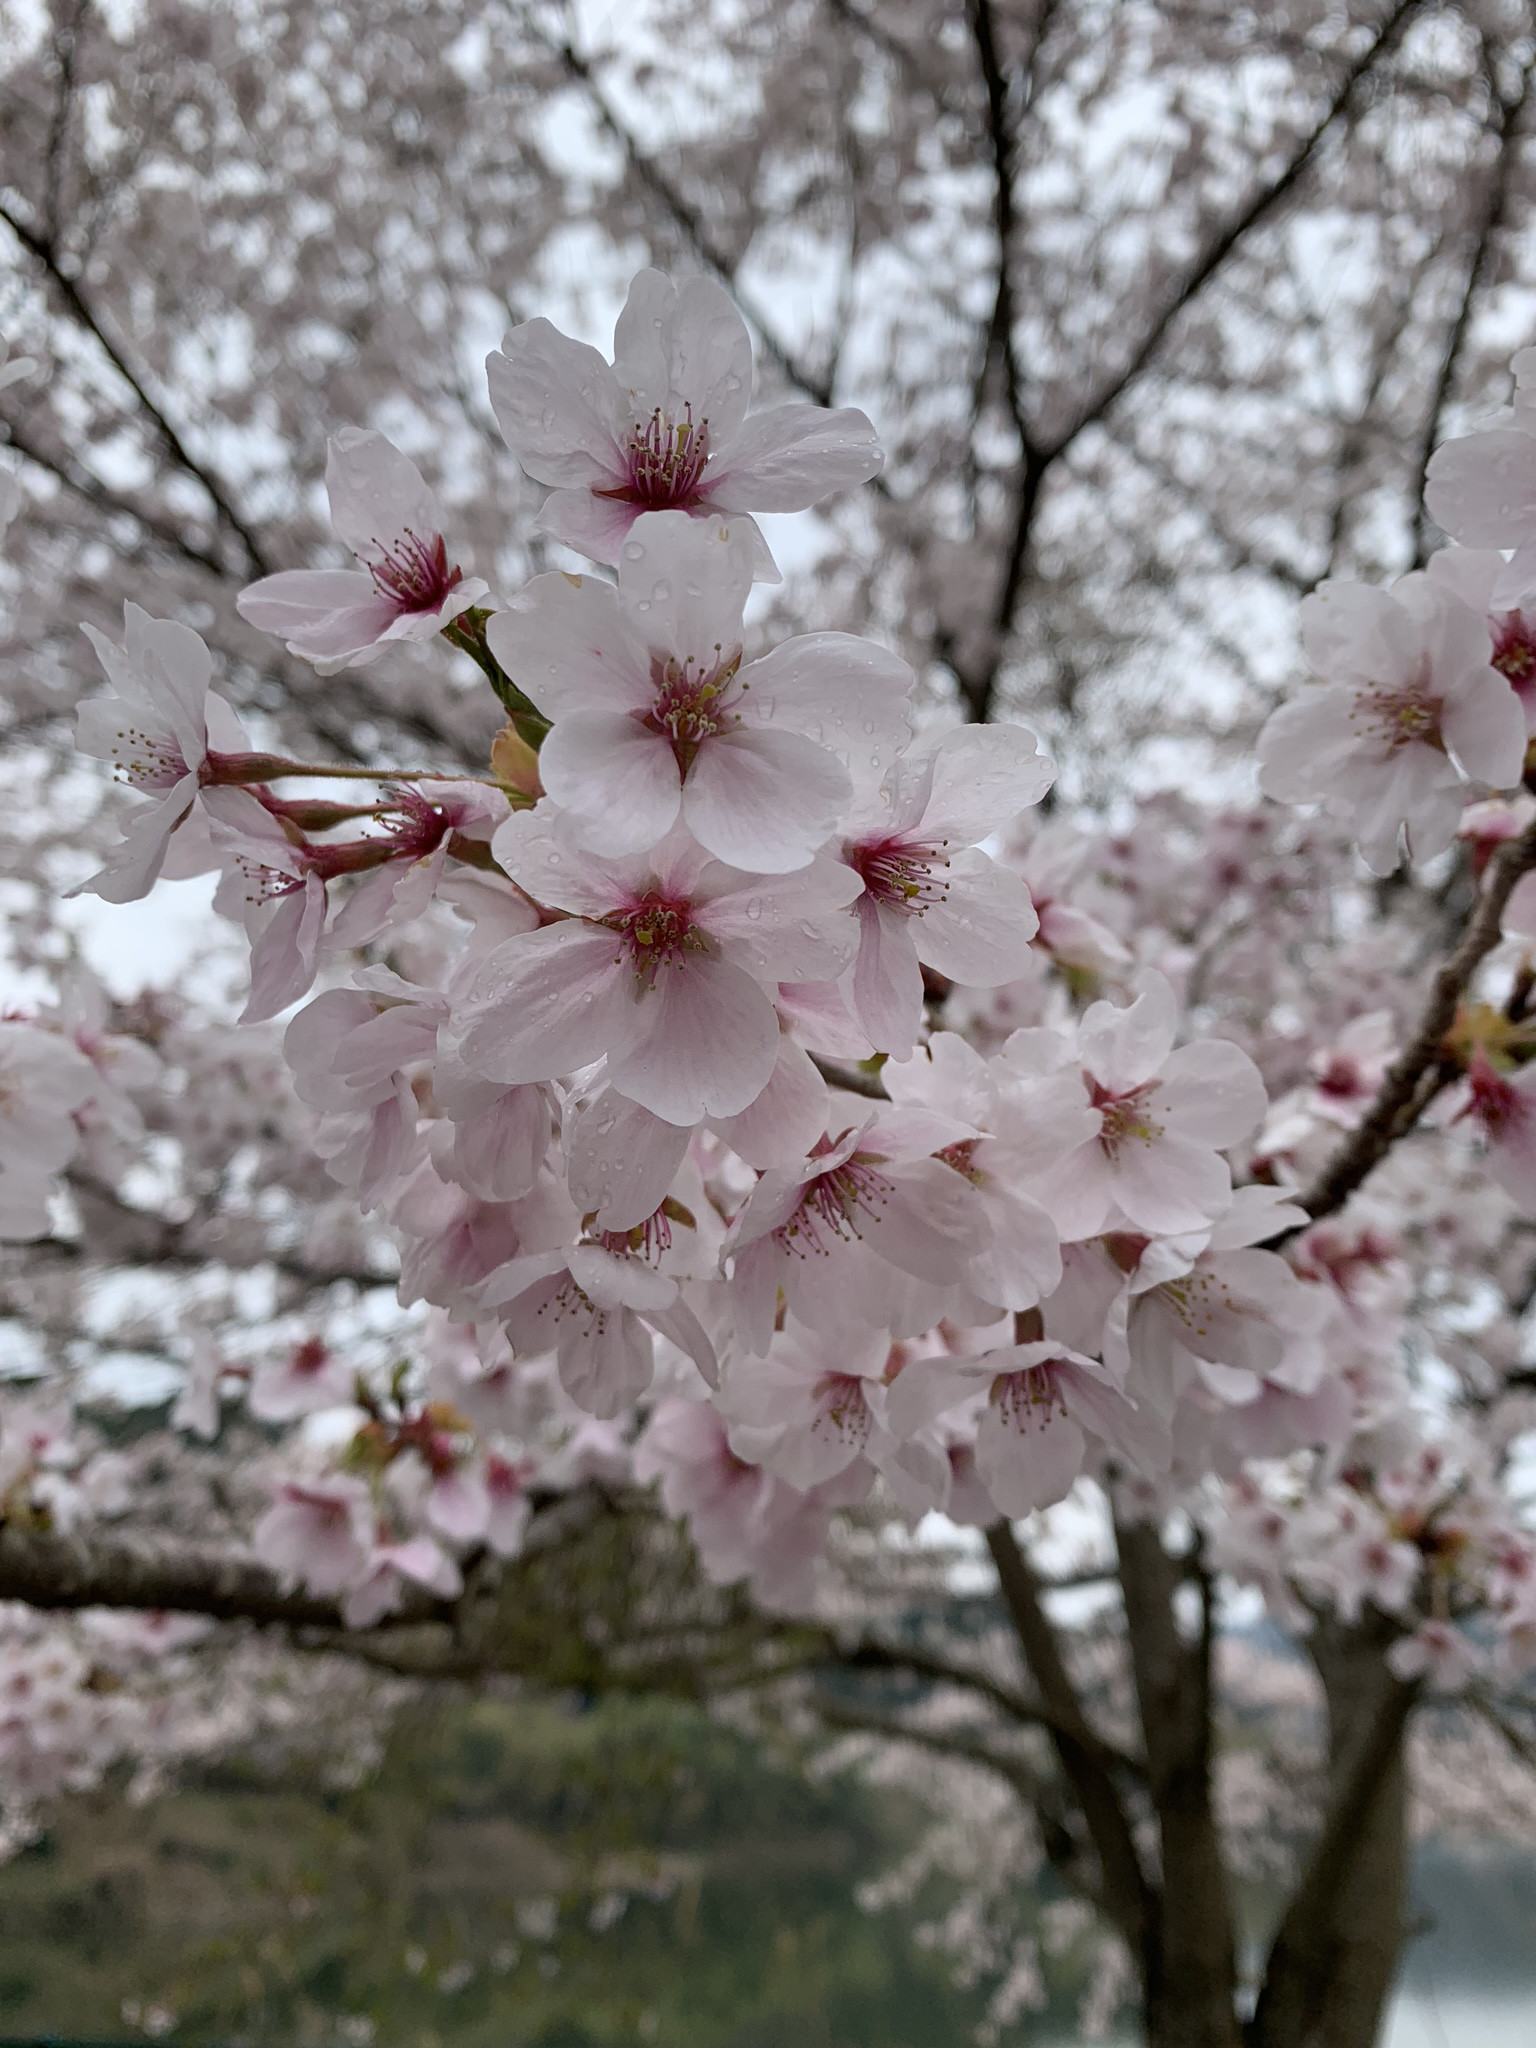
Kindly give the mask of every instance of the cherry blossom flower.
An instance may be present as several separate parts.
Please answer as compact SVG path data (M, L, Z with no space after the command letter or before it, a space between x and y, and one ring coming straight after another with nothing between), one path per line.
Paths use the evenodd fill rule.
M668 1122L691 1125L705 1116L731 1116L745 1109L768 1083L777 1062L780 1036L771 991L779 979L812 980L835 974L853 951L854 927L843 913L858 892L857 879L838 863L822 859L788 876L749 875L715 862L679 830L648 855L610 861L571 846L561 837L552 807L542 803L535 812L513 815L494 838L495 857L532 898L572 915L498 947L483 960L455 1007L455 1028L465 1064L504 1084L552 1079L607 1055L610 1085Z
M144 897L164 870L173 834L186 823L204 781L212 779L211 746L236 754L247 746L233 710L209 691L213 659L199 635L177 621L156 619L131 602L124 605L124 638L121 647L91 626L83 627L107 674L113 690L79 705L75 741L81 752L110 761L117 777L152 800L132 812L123 826L121 843L102 870L78 888L119 904Z
M485 629L492 652L553 723L538 756L541 783L587 846L609 856L644 852L664 837L681 815L691 835L715 857L742 869L774 874L806 866L832 833L852 793L846 758L894 747L908 736L903 706L913 678L901 659L853 636L823 632L786 641L760 659L744 661L742 611L752 580L751 539L743 527L669 512L642 515L620 547L618 584L557 574L535 579L511 607L494 615Z
M512 330L487 363L492 405L504 438L529 475L553 488L540 516L543 529L596 561L617 564L623 540L642 512L671 509L694 515L796 512L876 475L883 459L864 413L787 403L748 415L752 380L751 343L742 317L718 283L698 276L675 286L660 272L645 269L634 280L616 328L613 365L539 317ZM759 573L778 576L759 534Z
M315 849L294 842L279 820L248 790L231 786L207 793L211 833L225 868L215 899L215 909L244 924L251 943L251 987L240 1022L267 1021L303 996L313 983L319 960L327 910L326 879Z
M487 594L488 586L451 563L438 507L415 465L380 433L344 427L329 442L326 477L334 529L364 566L354 571L286 571L264 578L242 590L236 607L251 625L284 638L289 651L312 662L322 675L373 661L393 642L429 640Z
M1260 785L1272 798L1295 803L1320 800L1355 832L1362 857L1374 873L1386 876L1397 867L1402 832L1414 860L1428 859L1453 843L1470 780L1501 791L1520 781L1526 742L1523 710L1507 679L1489 664L1492 651L1486 623L1440 583L1417 572L1399 579L1390 592L1350 583L1327 582L1301 606L1303 640L1310 662L1326 682L1306 689L1272 715L1259 739Z
M1179 1012L1170 986L1161 975L1148 974L1141 995L1124 1010L1102 1001L1090 1006L1078 1028L1075 1046L1061 1034L1042 1029L1019 1031L1008 1040L1002 1057L1026 1081L1052 1083L1066 1101L1087 1106L1098 1116L1098 1130L1032 1181L1033 1196L1048 1212L1064 1242L1127 1226L1157 1236L1205 1228L1226 1210L1231 1198L1230 1170L1220 1153L1251 1132L1264 1113L1265 1094L1260 1074L1246 1054L1226 1040L1204 1040L1173 1050Z
M370 1567L374 1519L367 1487L359 1480L346 1474L322 1478L285 1480L276 1487L273 1503L255 1526L251 1538L256 1555L287 1585L300 1585L321 1596L340 1594L359 1582Z
M1465 1100L1457 1115L1469 1119L1487 1140L1484 1161L1487 1173L1525 1215L1536 1216L1536 1065L1528 1065L1512 1073L1499 1072L1481 1047L1475 1049L1466 1075Z
M938 1321L969 1260L987 1242L988 1224L971 1182L933 1154L975 1135L968 1126L918 1110L893 1108L876 1112L834 1138L827 1134L801 1163L764 1173L733 1225L724 1249L731 1273L731 1306L739 1341L748 1356L762 1356L771 1344L779 1300L809 1328L840 1329L861 1321L909 1335Z
M884 1374L890 1345L878 1328L852 1340L829 1342L817 1333L788 1328L775 1338L764 1359L741 1362L726 1378L715 1405L728 1422L731 1451L751 1463L759 1464L802 1491L846 1471L856 1460L881 1461L894 1448L882 1420Z
M1051 1217L1028 1192L1032 1178L1099 1130L1093 1111L1073 1098L1024 1088L1002 1061L988 1062L957 1033L940 1032L909 1061L886 1063L881 1076L895 1103L922 1107L972 1127L973 1134L946 1147L937 1155L971 1184L990 1227L990 1241L967 1263L966 1282L979 1303L1012 1310L1030 1309L1059 1285L1062 1272L1059 1240Z
M364 875L332 922L328 940L339 949L359 948L425 913L444 877L454 842L486 845L510 811L502 792L481 783L441 781L432 784L430 797L408 784L395 785L389 795L397 814L382 834L386 856L372 872Z
M632 1249L628 1234L551 1252L522 1255L491 1273L477 1294L480 1312L496 1315L515 1350L530 1355L555 1350L562 1386L576 1405L602 1420L616 1415L649 1387L654 1369L653 1330L666 1335L691 1358L709 1383L718 1377L714 1347L675 1279ZM648 1244L659 1251L671 1242L665 1218L658 1217Z
M96 1093L97 1075L91 1063L75 1045L54 1033L17 1020L0 1020L0 1240L16 1241L39 1237L47 1233L54 1176L75 1154L80 1135L73 1115Z
M1396 1677L1407 1684L1422 1679L1433 1694L1448 1695L1460 1692L1483 1667L1485 1659L1464 1631L1447 1621L1431 1618L1422 1621L1413 1634L1399 1638L1387 1652L1387 1663Z
M810 1596L813 1564L825 1541L830 1507L837 1504L841 1475L824 1486L801 1491L733 1454L725 1421L709 1403L675 1399L658 1403L636 1450L635 1477L644 1484L660 1480L663 1501L670 1514L688 1519L706 1577L720 1585L748 1578L755 1598L768 1608L803 1608Z
M880 780L866 774L845 827L841 856L861 882L858 956L844 983L850 1007L879 1050L901 1057L912 1051L921 1014L922 964L968 987L999 987L1025 971L1039 920L1024 880L982 853L980 843L1019 811L1041 799L1054 778L1054 764L1040 754L1034 735L1018 725L962 728L909 750Z
M262 1422L282 1422L350 1403L353 1397L355 1374L344 1357L332 1352L320 1338L312 1337L299 1342L281 1361L269 1362L257 1370L251 1382L248 1403L251 1414Z
M1526 348L1515 354L1511 365L1516 381L1515 402L1486 429L1442 444L1431 459L1426 472L1425 504L1433 517L1448 536L1473 548L1517 551L1508 566L1505 589L1495 592L1501 602L1507 589L1529 582L1536 560L1536 446L1536 349Z
M499 1557L510 1558L521 1553L532 1510L525 1483L527 1475L525 1468L498 1452L492 1451L485 1455L482 1478L488 1505L484 1533L487 1546Z
M1536 734L1536 559L1528 559L1524 566L1512 565L1495 549L1452 547L1437 551L1426 567L1429 578L1453 591L1465 604L1485 618L1491 641L1490 665L1508 680L1521 704L1528 736Z
M1177 1398L1196 1382L1225 1402L1244 1405L1261 1397L1263 1381L1281 1370L1292 1346L1305 1345L1319 1375L1324 1361L1317 1341L1331 1309L1331 1295L1323 1287L1303 1283L1282 1257L1254 1246L1284 1230L1306 1224L1306 1212L1283 1200L1278 1190L1257 1187L1237 1189L1228 1212L1208 1231L1141 1244L1110 1240L1130 1269L1118 1316L1111 1314L1104 1347L1104 1360L1169 1415Z
M347 1591L342 1607L343 1620L349 1628L368 1628L399 1606L408 1585L415 1585L443 1600L454 1600L463 1590L462 1575L453 1560L434 1539L421 1535L399 1542L375 1543L364 1577Z
M900 1372L886 1399L889 1425L897 1435L908 1436L943 1412L985 1395L975 1438L976 1471L1000 1514L1014 1519L1063 1499L1083 1469L1090 1438L1144 1460L1147 1447L1137 1439L1136 1409L1104 1366L1051 1340L1003 1346L975 1357L920 1360Z

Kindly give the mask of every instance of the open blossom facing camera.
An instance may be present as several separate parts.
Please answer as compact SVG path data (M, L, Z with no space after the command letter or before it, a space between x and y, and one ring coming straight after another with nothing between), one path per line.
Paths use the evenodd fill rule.
M1259 739L1260 783L1266 793L1288 803L1320 799L1357 834L1361 855L1374 873L1386 876L1397 867L1404 832L1412 859L1425 860L1451 845L1472 785L1497 790L1513 788L1520 782L1526 745L1525 713L1507 678L1491 665L1492 647L1486 622L1441 583L1418 573L1400 578L1389 593L1362 585L1328 582L1302 604L1302 630L1307 656L1323 680L1274 712Z
M393 642L430 640L488 593L485 582L466 576L450 554L440 510L413 462L379 433L344 427L330 440L326 476L334 530L364 566L358 571L282 571L245 588L237 601L240 612L255 627L283 638L291 651L313 662L322 675L373 661Z
M883 460L869 420L858 410L785 403L750 414L753 352L744 321L725 291L710 279L693 278L677 286L656 270L638 274L616 326L612 367L595 349L567 338L542 317L513 329L487 363L492 404L506 443L534 479L554 487L540 517L545 530L595 561L618 563L622 542L638 518L648 511L675 510L695 517L795 512L875 476ZM758 575L778 575L751 517L744 522L755 538Z
M760 659L744 660L742 612L752 581L751 542L744 526L664 512L640 517L621 546L617 588L595 577L543 576L486 626L490 649L554 723L540 751L540 781L585 844L607 855L641 852L658 843L681 816L693 838L717 858L744 869L779 873L807 865L832 834L852 795L846 761L852 751L892 753L907 736L906 701L913 676L898 658L846 634L815 634L787 641Z
M1152 974L1135 1002L1122 1009L1102 1000L1088 1008L1073 1040L1049 1030L1020 1030L1005 1046L1005 1064L1025 1082L1052 1084L1066 1101L1091 1113L1092 1132L1034 1178L1031 1193L1052 1217L1064 1241L1127 1227L1161 1237L1201 1229L1223 1214L1231 1201L1231 1174L1222 1153L1253 1133L1267 1103L1262 1079L1249 1057L1228 1041L1208 1039L1174 1049L1179 1010L1167 980Z
M607 860L566 843L553 805L509 818L492 844L507 873L534 899L568 913L564 919L508 941L484 960L456 1010L462 1056L468 1066L504 1083L548 1080L606 1055L611 1085L661 1118L681 1125L744 1111L767 1084L777 1063L780 1033L771 995L777 981L818 981L835 975L853 951L854 931L844 912L858 892L855 880L835 862L823 859L790 875L756 876L720 864L679 829L649 855Z

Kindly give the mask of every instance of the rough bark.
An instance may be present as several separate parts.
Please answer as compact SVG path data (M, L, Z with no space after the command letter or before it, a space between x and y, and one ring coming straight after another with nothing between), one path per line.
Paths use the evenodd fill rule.
M1374 2048L1403 1942L1406 1875L1406 1782L1402 1739L1418 1690L1395 1679L1384 1658L1399 1629L1384 1617L1368 1615L1358 1626L1321 1623L1310 1645L1328 1701L1330 1753L1328 1806L1323 1829L1270 1951L1265 1980L1247 2039L1248 2048Z
M1008 1524L999 1522L988 1529L987 1538L1002 1592L1027 1668L1051 1716L1051 1738L1059 1763L1077 1803L1100 1866L1098 1903L1141 1964L1156 1936L1157 1899L1140 1860L1129 1820L1102 1745L1088 1723L1061 1654L1055 1631L1044 1611L1033 1571Z
M1240 2036L1234 2005L1235 1967L1230 1895L1211 1799L1210 1587L1200 1579L1200 1625L1191 1641L1181 1634L1175 1614L1175 1594L1189 1575L1189 1564L1168 1554L1155 1525L1116 1525L1120 1572L1135 1682L1146 1751L1148 1784L1159 1827L1163 1885L1147 1951L1144 1994L1146 2034L1151 2048L1237 2048Z

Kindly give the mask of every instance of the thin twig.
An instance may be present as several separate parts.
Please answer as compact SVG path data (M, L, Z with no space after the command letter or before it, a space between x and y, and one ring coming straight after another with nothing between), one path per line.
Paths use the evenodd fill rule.
M1429 998L1413 1037L1388 1070L1370 1111L1313 1183L1297 1200L1314 1220L1337 1212L1398 1140L1411 1129L1454 1070L1446 1071L1442 1059L1443 1043L1477 967L1498 942L1503 912L1519 878L1536 866L1536 823L1534 819L1516 839L1505 842L1490 862L1479 901L1457 948L1435 973Z

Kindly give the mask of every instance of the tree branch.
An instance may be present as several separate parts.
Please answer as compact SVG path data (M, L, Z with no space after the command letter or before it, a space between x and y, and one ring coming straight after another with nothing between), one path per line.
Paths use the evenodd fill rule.
M1446 341L1416 460L1414 478L1415 530L1414 567L1422 567L1428 555L1429 517L1423 500L1427 470L1440 434L1446 408L1469 327L1475 299L1488 271L1498 237L1505 225L1511 178L1520 143L1519 124L1527 100L1536 59L1535 54L1522 66L1517 93L1507 101L1500 92L1488 66L1490 97L1495 113L1496 154L1481 210L1465 287Z
M120 516L133 520L142 532L190 562L222 578L228 573L223 562L208 550L116 495L75 457L65 462L49 455L16 422L0 421L8 444L26 460L108 516Z
M1144 1960L1158 1905L1141 1863L1128 1817L1102 1753L1102 1746L1088 1723L1062 1658L1055 1632L1042 1607L1033 1571L1007 1522L997 1522L985 1532L1002 1591L1027 1666L1053 1719L1050 1734L1059 1761L1077 1801L1101 1865L1104 1910L1137 1957Z
M91 336L134 395L171 458L206 492L218 515L242 545L250 566L260 575L269 574L269 565L259 544L242 519L216 475L193 456L176 427L150 393L141 375L134 370L118 345L113 341L72 276L62 267L53 238L32 229L1 199L0 218L23 247L37 262L79 326Z
M1360 84L1395 43L1421 0L1397 0L1362 53L1350 64L1324 112L1279 173L1261 185L1213 239L1149 323L1125 364L1091 397L1069 425L1042 448L1046 461L1053 462L1088 426L1097 422L1127 389L1156 352L1174 321L1195 299L1247 235L1296 186L1342 115L1347 111Z
M701 213L672 183L651 158L644 154L606 95L589 61L568 40L555 46L560 62L586 93L603 127L618 145L633 176L663 206L703 264L727 285L757 330L765 350L785 377L817 404L828 408L836 402L828 379L818 375L796 357L779 338L759 307L742 290L736 278L736 265L712 235Z
M1033 1700L984 1673L918 1650L911 1650L874 1641L862 1641L851 1650L838 1652L835 1662L838 1669L853 1670L909 1671L913 1676L966 1689L991 1702L1009 1721L1083 1739L1085 1733L1099 1759L1109 1768L1141 1776L1145 1768L1134 1756L1101 1738L1079 1718L1067 1723L1042 1700Z
M1458 946L1435 973L1428 1002L1412 1039L1389 1068L1371 1110L1310 1187L1296 1199L1314 1220L1337 1212L1402 1135L1410 1131L1449 1075L1442 1066L1442 1046L1462 998L1478 966L1499 940L1502 914L1518 880L1536 865L1536 824L1534 820L1517 838L1504 843L1489 864L1480 898Z

